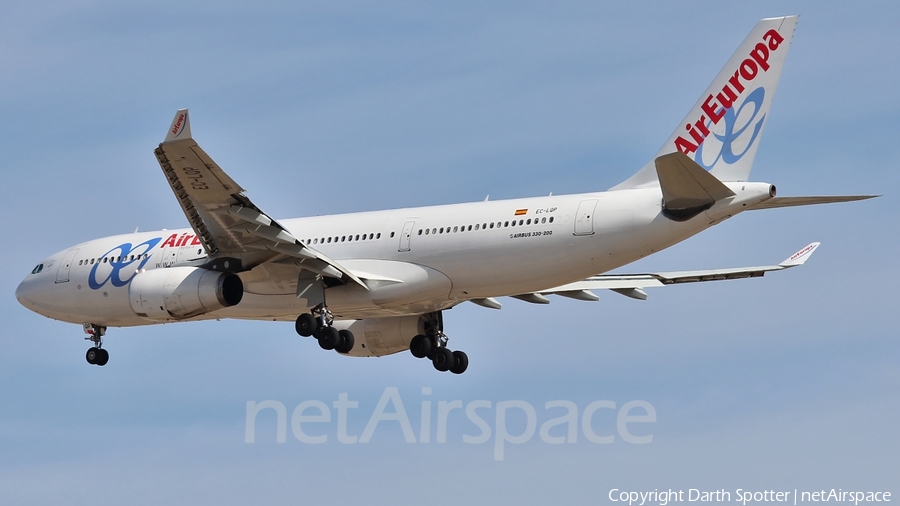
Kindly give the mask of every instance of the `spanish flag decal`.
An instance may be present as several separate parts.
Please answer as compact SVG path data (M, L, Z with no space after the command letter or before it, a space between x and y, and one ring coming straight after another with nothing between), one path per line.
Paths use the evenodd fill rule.
M528 209L520 209L515 211L515 216L518 216L527 214Z

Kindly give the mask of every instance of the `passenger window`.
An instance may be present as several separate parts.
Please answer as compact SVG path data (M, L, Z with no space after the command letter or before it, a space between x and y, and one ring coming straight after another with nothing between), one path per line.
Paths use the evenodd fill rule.
M476 223L475 228L476 231L479 230L480 225L478 223L477 225Z
M422 229L419 229L418 231L418 235L420 235L420 237L423 233Z
M527 225L531 225L532 220L530 219L528 219L526 223Z
M514 227L516 226L516 222L514 219L511 223L511 226Z
M467 231L472 231L472 225L470 225L467 227Z
M395 232L392 231L390 235L390 238L393 238L395 236Z
M377 233L376 238L376 239L380 239L381 235L381 233Z
M327 241L329 243L331 243L332 239L330 236Z
M358 241L360 237L361 236L357 235L355 236L355 240L356 240Z
M554 219L555 218L551 216L549 219L549 223L553 223Z
M456 227L453 227L453 231L454 233L458 231L458 227L454 226Z

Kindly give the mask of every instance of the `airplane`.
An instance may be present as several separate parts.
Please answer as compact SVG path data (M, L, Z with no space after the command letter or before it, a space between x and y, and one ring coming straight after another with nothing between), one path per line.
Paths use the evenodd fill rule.
M261 210L193 139L188 109L178 110L155 156L191 228L117 235L71 246L42 260L15 290L20 304L45 317L81 325L92 345L86 353L87 363L102 366L110 360L102 339L108 328L213 319L294 321L297 334L316 338L320 347L350 356L377 357L409 350L415 357L429 359L436 370L461 374L468 368L468 355L450 349L442 312L465 302L500 310L499 296L546 305L551 294L586 301L599 299L591 290L609 290L634 299L647 299L644 289L682 283L749 278L802 265L820 244L815 241L777 265L630 275L609 272L664 249L744 211L868 199L878 195L777 197L775 185L748 180L797 21L797 15L760 20L651 161L629 178L606 191L276 220Z

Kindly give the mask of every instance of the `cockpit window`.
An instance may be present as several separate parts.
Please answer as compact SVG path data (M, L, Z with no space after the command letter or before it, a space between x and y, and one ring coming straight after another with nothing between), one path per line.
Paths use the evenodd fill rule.
M37 274L43 271L43 264L39 264L33 269L31 273L33 274Z

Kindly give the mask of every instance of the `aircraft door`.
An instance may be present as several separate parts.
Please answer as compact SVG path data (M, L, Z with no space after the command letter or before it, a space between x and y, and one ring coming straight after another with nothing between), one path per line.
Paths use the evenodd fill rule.
M594 213L598 200L595 199L580 201L576 214L574 235L592 235L594 232L593 224L594 220Z
M170 267L175 265L177 258L178 248L170 246L163 248L161 256L160 267Z
M400 236L400 242L398 250L401 252L410 251L410 247L411 235L414 225L415 221L407 221L404 226Z
M71 265L78 251L78 248L73 248L65 255L59 266L57 273L56 283L61 283L69 281L69 274Z

